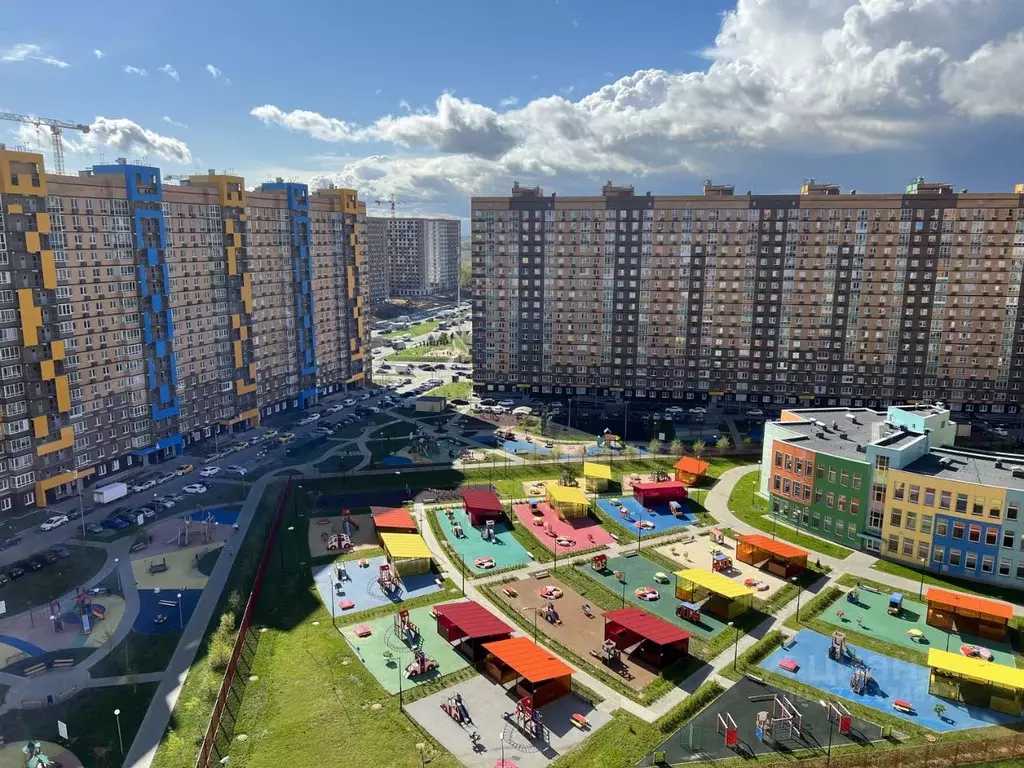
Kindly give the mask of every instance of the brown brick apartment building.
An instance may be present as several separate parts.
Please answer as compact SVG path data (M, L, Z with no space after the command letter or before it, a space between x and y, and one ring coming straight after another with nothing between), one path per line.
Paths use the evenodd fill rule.
M1024 262L1024 184L1011 193L971 193L918 179L901 194L841 194L838 186L808 182L796 195L736 195L732 187L705 184L702 196L638 196L631 187L604 186L600 197L562 197L515 185L511 197L472 199L472 268L474 377L479 391L498 392L520 389L539 394L703 402L736 401L754 404L878 407L893 403L943 399L953 410L1018 412L1024 345L1018 307Z

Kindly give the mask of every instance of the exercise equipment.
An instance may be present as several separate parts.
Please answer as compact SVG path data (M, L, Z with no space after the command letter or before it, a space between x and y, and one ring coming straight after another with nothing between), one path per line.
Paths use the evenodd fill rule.
M852 716L849 710L840 702L831 700L827 702L827 712L829 721L837 728L837 732L841 735L849 734L852 728Z
M732 748L738 746L738 728L733 718L729 712L717 714L716 728L716 732L724 737L724 743L726 747Z
M908 701L900 699L894 699L892 705L894 709L900 712L909 714L913 712L913 705Z
M417 648L413 652L413 661L405 668L405 677L408 678L419 676L438 669L438 663L434 660L427 657L423 650Z
M531 738L542 742L547 742L547 732L540 712L532 706L532 697L526 696L518 701L514 712L505 712L503 716Z
M402 609L394 617L394 628L395 634L403 640L410 648L415 649L419 648L421 639L420 633L418 627L411 621L408 610Z
M458 692L454 692L441 701L440 705L442 710L457 723L461 724L473 722L465 705L464 700Z
M756 714L756 733L759 740L764 743L774 741L778 741L801 737L802 721L802 714L796 706L783 694L775 694L772 699L772 711L761 711Z

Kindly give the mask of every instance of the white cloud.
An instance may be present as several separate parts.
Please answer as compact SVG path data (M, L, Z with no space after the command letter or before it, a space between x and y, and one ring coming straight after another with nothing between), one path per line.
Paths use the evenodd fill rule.
M226 86L230 86L233 82L228 78L227 78L219 68L212 64L207 64L204 69L211 75L213 79L221 82Z
M402 149L398 154L376 155L347 163L334 176L338 181L380 193L440 195L503 191L513 179L548 179L574 173L594 176L713 172L715 159L729 153L770 151L799 153L810 158L896 148L916 148L939 133L963 129L972 120L1024 114L1024 4L995 0L736 0L735 9L725 14L714 42L704 53L708 66L696 72L641 69L572 100L553 94L501 111L445 92L430 109L383 116L365 125L303 109L287 111L271 103L254 108L250 114L268 124L334 143L385 143Z
M161 121L169 124L176 127L187 129L188 127L187 125L177 121L166 115L161 117Z
M95 58L100 59L104 58L106 56L105 52L99 49L94 49L93 52Z
M504 108L509 107L516 106L520 100L515 96L509 96L504 98L499 102L499 106Z
M141 76L142 77L148 76L148 72L145 68L140 68L130 65L126 65L123 69L124 72L128 74Z
M378 88L374 91L376 95L380 95L382 93L382 89Z
M411 107L408 101L404 99L399 101L399 107L407 111L411 111Z
M185 142L144 128L128 118L109 118L98 116L90 125L90 132L79 139L71 139L69 134L65 134L65 145L68 151L82 153L93 153L105 148L135 156L147 156L178 164L189 164L192 159L191 151Z
M169 64L165 64L159 68L161 72L165 73L169 77L176 81L179 81L179 73L173 66Z
M12 63L13 62L36 61L63 69L70 67L70 63L45 53L39 45L21 43L5 48L0 48L0 62Z
M572 20L572 24L574 27L578 27L579 25L579 23L577 19L573 18Z

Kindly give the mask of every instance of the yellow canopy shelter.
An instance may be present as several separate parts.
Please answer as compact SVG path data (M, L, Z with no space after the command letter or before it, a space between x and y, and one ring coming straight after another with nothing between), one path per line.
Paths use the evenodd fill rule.
M675 598L688 602L696 602L706 596L706 600L702 607L705 612L728 621L735 618L748 610L751 604L751 598L756 591L719 573L694 568L675 572L676 579Z
M546 487L547 491L547 502L563 519L578 518L586 517L589 511L590 502L586 495L577 487L563 486L550 482Z
M1024 711L1024 670L999 664L980 658L966 656L933 648L929 650L927 663L931 671L929 683L929 694L1018 716Z
M430 572L432 553L420 534L382 533L380 537L383 548L388 559L392 564L398 574L403 575L421 574Z
M612 478L612 473L611 466L607 464L601 464L594 462L584 462L583 468L584 472L585 485L587 492L598 493L606 491Z

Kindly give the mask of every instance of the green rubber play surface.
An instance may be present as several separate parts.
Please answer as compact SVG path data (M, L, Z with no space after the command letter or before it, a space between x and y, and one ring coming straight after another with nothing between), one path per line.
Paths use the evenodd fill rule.
M888 614L887 609L890 595L874 593L861 587L857 603L853 603L844 598L834 604L821 615L820 619L839 628L846 628L867 634L894 645L910 648L926 653L930 648L947 649L951 652L959 653L961 644L977 645L988 649L992 652L995 662L1013 667L1014 663L1010 646L966 634L950 633L926 624L927 607L924 603L904 597L902 614L898 616ZM923 633L923 639L915 640L905 633L913 628ZM844 614L841 618L837 612Z

